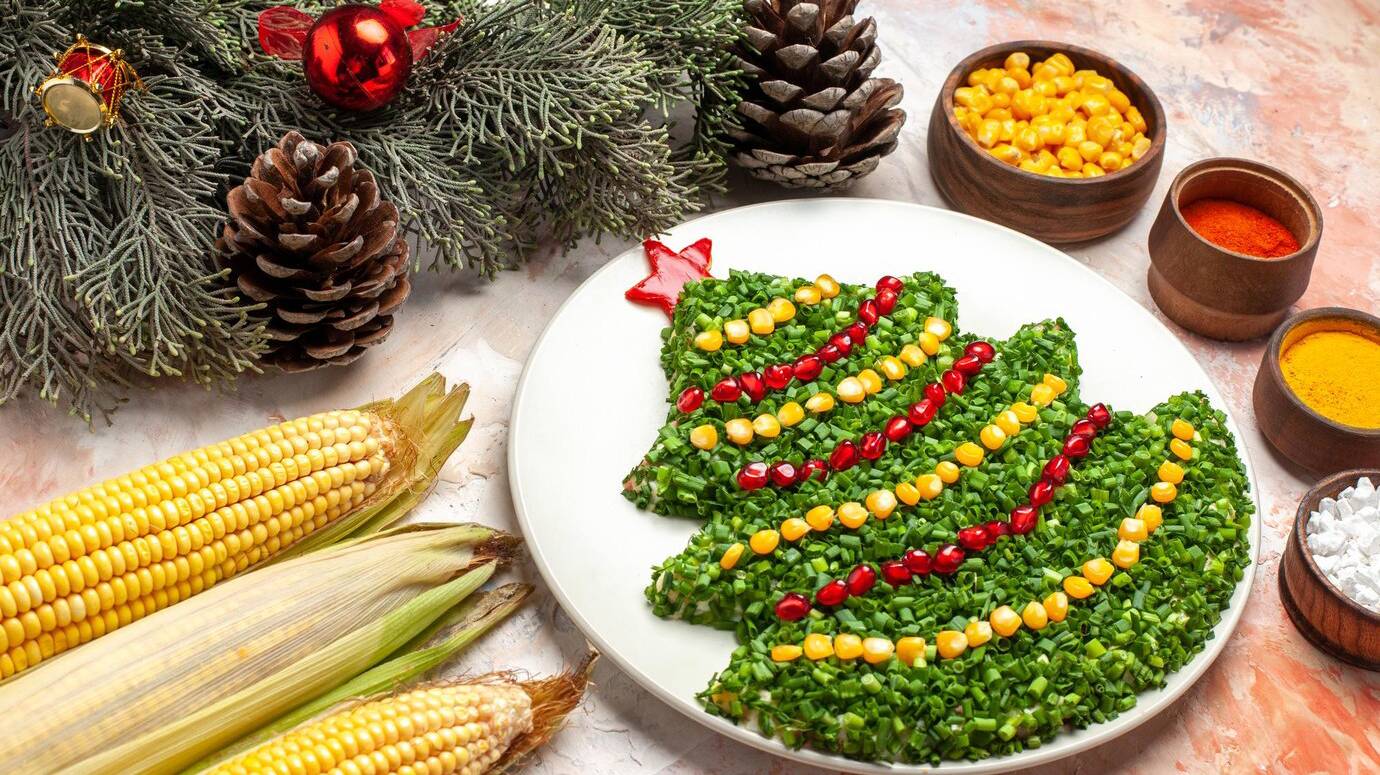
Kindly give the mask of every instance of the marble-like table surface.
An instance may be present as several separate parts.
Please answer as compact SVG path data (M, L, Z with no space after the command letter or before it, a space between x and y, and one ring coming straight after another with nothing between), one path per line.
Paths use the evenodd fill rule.
M977 48L1006 39L1045 38L1086 45L1120 58L1157 90L1171 124L1166 159L1156 191L1142 213L1118 235L1067 250L1154 312L1145 284L1147 231L1175 173L1195 159L1223 155L1259 158L1298 176L1323 207L1326 225L1313 279L1300 307L1343 305L1379 312L1380 270L1371 218L1380 208L1380 158L1375 149L1380 113L1375 90L1380 67L1380 5L1364 0L1292 0L1283 3L1129 0L1117 3L923 2L919 0L864 0L860 12L876 15L885 56L879 73L902 81L909 118L898 150L850 194L943 206L927 171L926 125L938 85L955 62ZM9 513L103 477L281 419L392 394L434 369L472 384L476 426L421 512L426 517L475 520L516 531L504 468L508 414L517 378L530 347L559 303L588 275L630 244L607 240L564 254L553 251L492 283L463 275L422 276L391 340L351 368L310 375L247 379L228 397L177 384L134 395L109 426L88 430L61 412L33 403L0 408L0 513ZM1380 766L1380 677L1320 655L1291 627L1280 605L1275 575L1286 532L1310 477L1275 456L1254 425L1250 394L1263 343L1223 345L1188 334L1171 325L1208 369L1240 422L1260 477L1264 540L1251 601L1239 628L1215 666L1176 706L1132 734L1076 758L1038 770L1044 773L1376 772ZM587 705L529 767L532 773L818 773L720 737L668 708L605 662ZM538 586L533 601L460 660L467 671L509 667L547 673L580 658L585 639L558 608L529 562L507 574ZM720 208L792 196L737 176Z

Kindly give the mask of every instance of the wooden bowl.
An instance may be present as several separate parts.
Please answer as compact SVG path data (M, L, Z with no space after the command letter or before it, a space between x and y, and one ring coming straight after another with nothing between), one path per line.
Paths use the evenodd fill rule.
M1149 234L1150 266L1147 279L1150 293L1164 314L1185 328L1211 338L1238 341L1265 336L1279 324L1307 288L1322 231L1322 214L1315 200L1298 181L1277 169L1251 160L1213 157L1190 165L1175 178ZM1180 208L1202 198L1225 198L1255 207L1282 222L1302 245L1296 253L1268 260L1224 249L1200 237L1185 221Z
M1137 214L1151 194L1162 165L1167 123L1160 102L1144 82L1121 64L1101 53L1077 46L1050 41L1028 40L996 44L966 57L951 71L936 99L929 126L928 155L931 175L942 196L953 209L1011 227L1049 243L1075 243L1104 236L1125 226ZM1000 66L1009 54L1018 50L1028 53L1034 62L1063 51L1079 69L1092 68L1112 81L1144 115L1152 145L1144 157L1126 169L1095 178L1062 179L1025 171L996 159L963 131L953 113L955 89L965 84L968 74L975 69Z
M1264 436L1285 457L1319 475L1325 475L1355 466L1380 467L1380 429L1362 428L1344 424L1323 416L1303 403L1286 384L1280 366L1280 355L1288 345L1310 332L1333 329L1368 329L1380 332L1380 318L1361 311L1345 308L1331 307L1313 309L1297 314L1278 327L1266 347L1253 389L1253 401L1255 418Z
M1380 482L1380 469L1354 469L1335 474L1317 483L1300 503L1279 569L1280 596L1285 609L1299 631L1320 650L1351 664L1371 670L1380 670L1380 616L1351 600L1331 583L1317 565L1306 543L1306 526L1310 515L1324 497L1334 498L1345 488L1353 485L1361 476L1368 476L1374 482Z

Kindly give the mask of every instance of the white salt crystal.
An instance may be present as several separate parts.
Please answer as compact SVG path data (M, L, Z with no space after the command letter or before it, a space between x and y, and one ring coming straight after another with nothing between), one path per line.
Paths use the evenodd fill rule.
M1380 612L1380 495L1369 478L1361 478L1354 487L1348 487L1335 499L1326 497L1320 501L1318 511L1311 513L1306 527L1307 545L1321 571L1346 596L1371 610Z
M1326 532L1316 533L1308 538L1309 549L1316 555L1333 555L1339 553L1346 537L1341 531L1332 530Z

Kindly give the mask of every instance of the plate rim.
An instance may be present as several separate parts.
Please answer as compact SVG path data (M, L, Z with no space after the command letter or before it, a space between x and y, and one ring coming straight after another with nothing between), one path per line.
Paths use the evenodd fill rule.
M940 772L967 775L1017 771L1062 760L1101 746L1136 729L1163 712L1188 692L1217 660L1234 634L1250 600L1259 557L1263 516L1256 470L1242 431L1215 380L1180 337L1141 303L1093 268L1060 249L1008 227L947 208L905 201L867 197L829 196L761 202L704 213L669 228L678 229L707 219L754 210L822 203L849 207L881 204L926 210L978 223L1016 237L1073 264L1152 317L1196 365L1216 393L1244 464L1255 511L1249 533L1248 564L1231 598L1240 597L1240 605L1229 606L1202 650L1174 675L1184 675L1181 685L1155 691L1154 701L1136 706L1143 713L1128 719L1124 714L1110 721L1084 728L1076 750L1059 750L1046 746L977 761L945 760L938 765L857 760L808 748L790 749L775 737L766 737L752 729L708 713L687 699L671 692L614 649L577 610L548 567L541 553L529 548L528 554L563 611L595 647L645 690L670 707L712 731L784 760L860 775L882 773L899 775ZM558 305L530 349L520 373L509 417L506 459L509 488L515 514L525 540L532 530L517 473L520 469L515 443L532 365L559 318L581 293L626 256L642 249L639 243L611 258L587 277Z

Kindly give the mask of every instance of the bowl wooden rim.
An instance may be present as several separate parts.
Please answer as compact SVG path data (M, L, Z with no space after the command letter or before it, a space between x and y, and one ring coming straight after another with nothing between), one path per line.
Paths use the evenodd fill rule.
M1151 157L1161 155L1166 141L1166 118L1158 97L1145 81L1115 58L1086 47L1056 41L1030 39L993 44L968 55L952 69L941 87L940 100L949 127L961 137L965 147L995 167L1007 172L1053 184L1078 185L1095 185L1108 179L1139 171ZM1042 48L1062 51L1072 58L1079 57L1104 61L1122 76L1138 85L1147 97L1154 128L1151 148L1142 158L1127 168L1093 178L1060 178L1027 171L996 159L967 134L958 123L953 111L953 96L961 81L981 62L994 56L1028 48Z
M1282 340L1287 333L1300 324L1319 319L1343 319L1362 323L1380 332L1380 318L1360 310L1342 307L1322 307L1307 310L1289 317L1276 328L1267 343L1265 354L1270 376L1281 392L1294 408L1319 423L1340 432L1380 442L1380 428L1366 428L1345 424L1327 417L1307 405L1296 395L1283 376L1279 361Z
M1259 161L1237 157L1209 157L1192 163L1178 173L1171 184L1167 197L1174 215L1180 224L1194 237L1205 245L1226 255L1256 263L1280 264L1293 261L1316 247L1321 237L1323 220L1321 210L1311 192L1295 178L1277 167ZM1309 212L1312 227L1307 237L1298 250L1286 255L1272 258L1262 257L1233 251L1210 241L1198 234L1182 215L1180 204L1181 189L1193 178L1221 170L1235 170L1254 174L1285 190Z
M1349 469L1328 476L1314 484L1307 492L1300 502L1295 515L1293 537L1304 565L1322 586L1343 605L1376 628L1380 628L1380 615L1356 602L1335 586L1330 579L1317 565L1314 557L1307 544L1306 523L1317 502L1324 497L1335 497L1344 487L1353 485L1360 477L1370 477L1374 483L1380 480L1380 469Z

